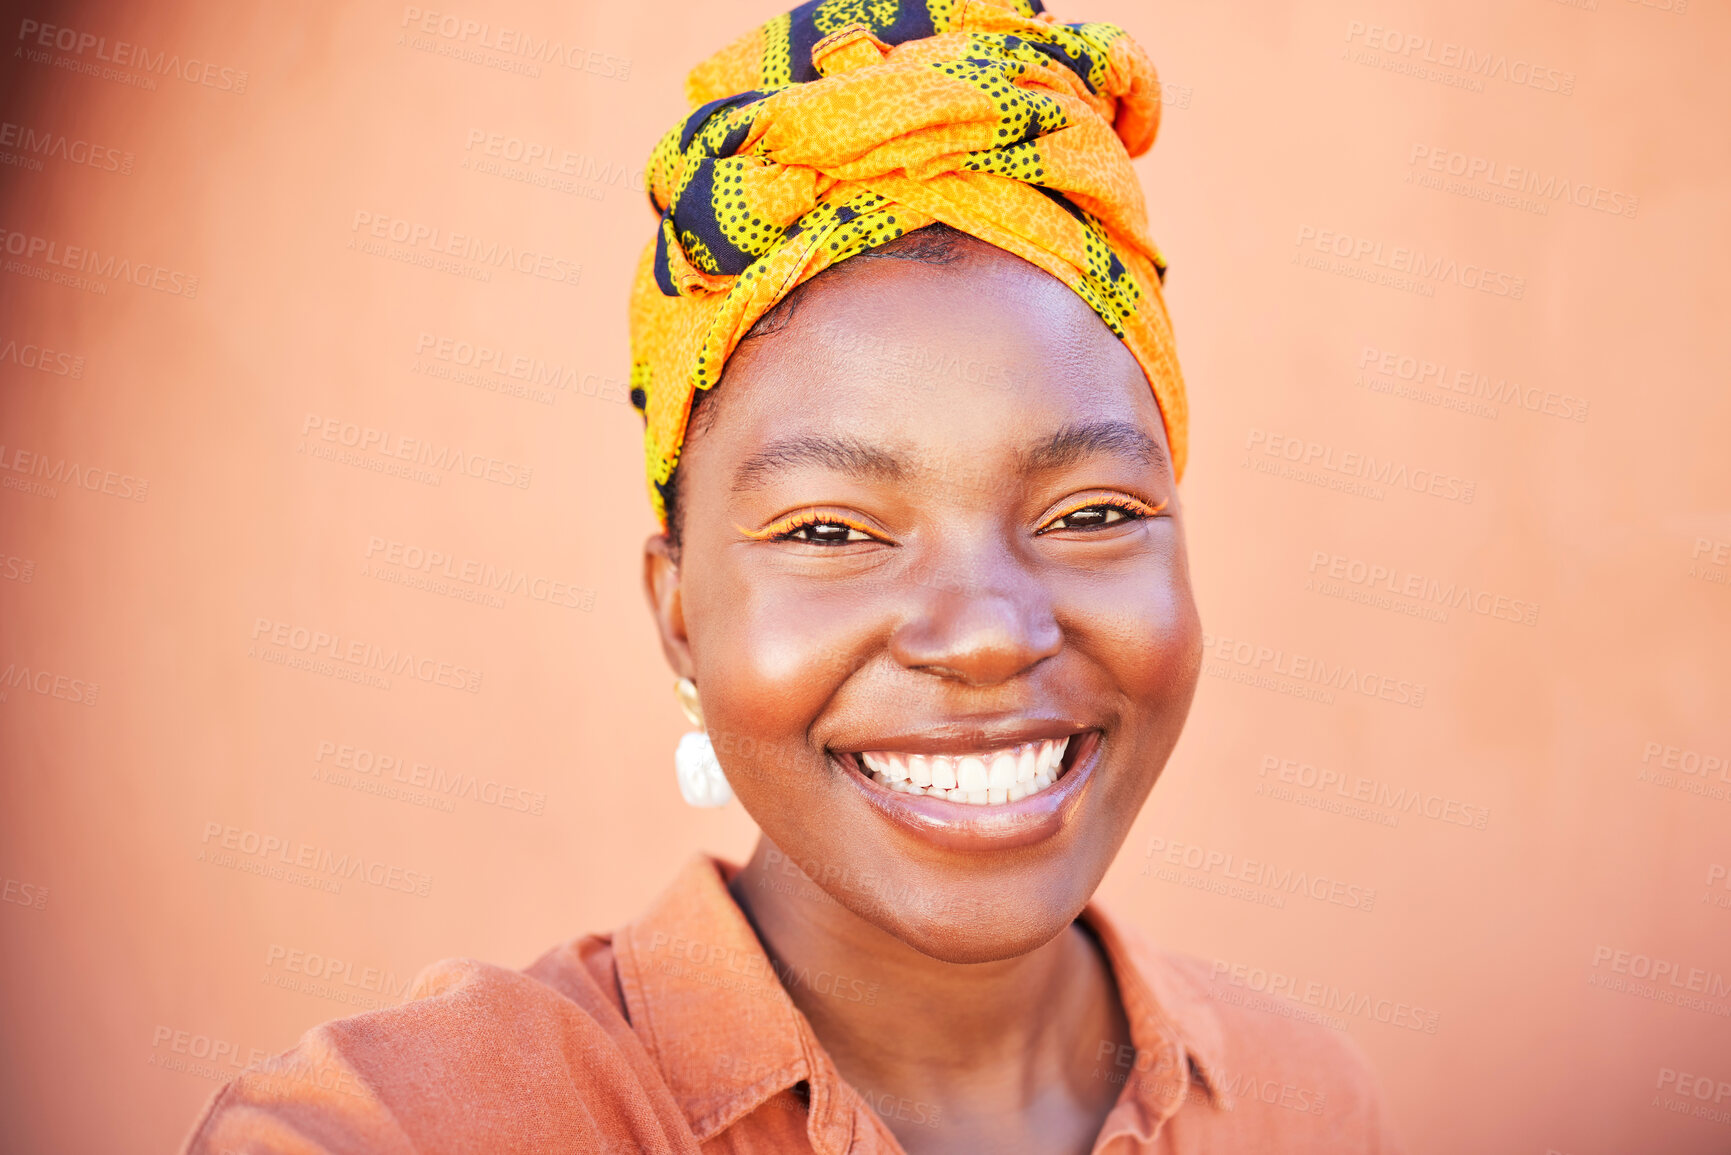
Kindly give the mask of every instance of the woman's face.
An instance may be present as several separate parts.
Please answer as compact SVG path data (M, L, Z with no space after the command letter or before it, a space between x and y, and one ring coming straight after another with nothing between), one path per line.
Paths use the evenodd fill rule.
M770 841L844 907L929 956L959 963L1022 955L1058 935L1093 894L1175 744L1195 690L1201 632L1189 584L1178 498L1158 407L1137 361L1081 299L1046 272L983 244L963 241L960 259L941 265L883 258L842 265L804 288L785 327L744 342L728 364L713 421L689 440L682 459L683 543L676 566L659 536L648 543L646 574L670 663L698 686L707 729L736 794Z

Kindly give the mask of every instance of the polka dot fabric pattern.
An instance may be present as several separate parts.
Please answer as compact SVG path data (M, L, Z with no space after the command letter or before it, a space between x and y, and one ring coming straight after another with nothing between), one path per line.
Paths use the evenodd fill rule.
M1034 0L821 0L774 19L692 70L685 88L692 112L661 139L651 155L646 180L660 228L640 261L631 296L632 402L646 417L645 446L652 504L665 527L667 500L696 392L715 387L734 348L755 322L797 286L839 261L939 221L1026 259L1069 285L1125 343L1145 371L1160 407L1178 474L1183 475L1188 409L1160 285L1166 264L1149 234L1144 199L1129 161L1152 146L1160 111L1157 77L1145 54L1124 31L1108 23L1059 24Z

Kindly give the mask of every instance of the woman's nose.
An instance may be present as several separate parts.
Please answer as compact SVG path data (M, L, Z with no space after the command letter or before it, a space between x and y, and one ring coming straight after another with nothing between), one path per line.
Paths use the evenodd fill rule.
M1062 635L1048 591L1021 565L1006 558L988 567L973 566L969 571L950 570L952 576L967 571L980 576L969 578L914 574L909 578L920 588L916 612L892 633L890 651L898 664L975 686L988 686L1011 680L1061 649Z

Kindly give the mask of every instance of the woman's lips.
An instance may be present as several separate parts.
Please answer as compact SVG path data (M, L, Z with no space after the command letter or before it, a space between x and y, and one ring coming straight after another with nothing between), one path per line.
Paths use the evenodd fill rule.
M1089 730L1061 737L973 751L936 755L877 750L834 755L850 772L845 776L880 813L914 836L947 849L983 851L1009 849L1043 841L1059 831L1089 785L1101 746L1101 732ZM915 792L915 773L921 758L934 783ZM956 787L939 787L945 765L958 778ZM1025 758L1030 758L1034 773L1025 781L1020 778ZM906 769L908 779L880 780ZM1014 786L992 786L1008 779L1014 770ZM1010 791L1020 789L1020 796L1012 800ZM983 771L987 785L977 786ZM948 791L963 793L953 801ZM962 774L973 787L964 788Z

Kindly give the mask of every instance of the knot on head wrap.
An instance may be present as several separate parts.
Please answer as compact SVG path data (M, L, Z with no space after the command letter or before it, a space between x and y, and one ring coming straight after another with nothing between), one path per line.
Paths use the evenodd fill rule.
M696 392L716 385L728 357L755 322L800 284L839 261L939 221L1030 261L1073 289L1125 343L1145 371L1158 401L1179 476L1185 459L1187 405L1159 285L1166 265L1148 233L1144 200L1129 160L1152 145L1161 105L1155 71L1137 44L1114 24L1056 24L1035 0L814 0L752 32L692 71L686 93L695 110L660 139L645 178L660 230L641 260L631 297L632 401L646 416L645 444L652 502L665 527L671 484Z

